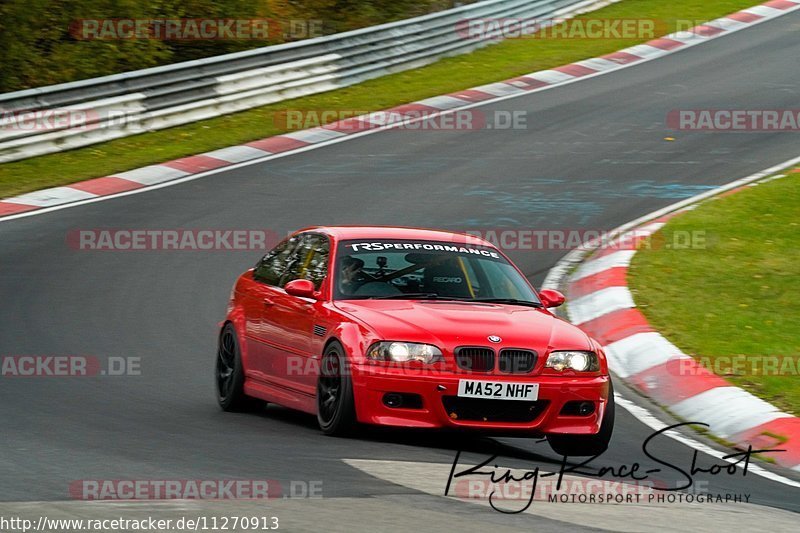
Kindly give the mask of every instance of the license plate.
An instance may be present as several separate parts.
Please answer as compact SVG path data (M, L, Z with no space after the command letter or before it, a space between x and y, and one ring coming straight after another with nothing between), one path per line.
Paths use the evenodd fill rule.
M538 400L539 383L525 383L503 382L471 380L463 379L459 381L458 396L462 397L492 399L511 400Z

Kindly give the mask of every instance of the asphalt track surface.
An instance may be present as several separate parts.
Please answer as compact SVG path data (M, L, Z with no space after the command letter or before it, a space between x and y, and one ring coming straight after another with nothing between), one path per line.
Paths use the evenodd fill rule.
M454 520L493 520L497 526L523 526L521 520L430 495L370 475L342 459L450 464L456 448L506 455L505 464L548 464L557 459L546 445L520 439L468 439L429 434L372 432L358 439L323 438L313 418L272 406L262 414L225 414L215 404L212 378L215 338L233 279L257 260L259 252L85 252L68 248L65 237L68 230L103 228L146 229L266 229L280 233L315 224L389 224L462 229L610 229L653 210L798 155L797 133L689 133L666 130L665 116L672 109L728 108L747 109L797 108L800 12L778 19L645 64L555 89L483 106L480 110L527 110L528 129L447 132L390 130L157 190L0 223L0 355L83 354L142 358L142 376L82 378L2 378L0 385L0 502L66 500L69 482L84 479L230 479L322 480L325 502L371 502L378 520L394 516L386 509L406 505L424 515L438 505ZM800 512L799 490L752 475L706 477L709 492L749 493L754 503ZM642 460L641 443L653 431L619 409L614 439L602 462L605 466ZM511 251L510 255L537 285L564 251ZM666 439L655 448L662 458L687 466L692 450ZM580 528L541 516L537 524L545 529ZM306 500L294 504L310 515L326 506Z

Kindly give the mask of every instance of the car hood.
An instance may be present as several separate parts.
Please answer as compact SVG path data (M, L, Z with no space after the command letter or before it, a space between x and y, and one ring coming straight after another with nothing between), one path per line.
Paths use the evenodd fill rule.
M336 303L339 309L362 323L374 332L376 337L386 340L431 343L447 350L463 345L527 348L543 353L553 349L591 350L589 337L578 328L556 317L546 310L515 305L459 302L408 300L350 300ZM501 337L500 343L493 343L488 340L489 335Z

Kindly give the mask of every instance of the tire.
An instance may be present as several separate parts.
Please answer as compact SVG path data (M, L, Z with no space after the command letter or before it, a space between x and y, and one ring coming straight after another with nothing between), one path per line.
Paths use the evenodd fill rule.
M326 435L337 436L346 436L354 433L357 425L356 421L352 383L343 346L338 342L333 342L324 350L317 388L317 417L320 428Z
M218 403L225 412L234 412L251 411L263 408L267 403L261 400L244 395L244 372L238 338L233 324L229 323L224 326L219 335L217 355L215 367L215 380Z
M609 396L601 424L600 431L594 435L577 435L555 434L547 436L548 442L553 451L562 456L595 456L601 454L607 450L613 431L615 416L615 406L613 385L609 380Z

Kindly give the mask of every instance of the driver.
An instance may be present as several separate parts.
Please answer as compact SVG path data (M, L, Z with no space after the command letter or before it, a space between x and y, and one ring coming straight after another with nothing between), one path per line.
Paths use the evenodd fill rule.
M339 288L341 293L351 295L365 282L365 276L362 270L365 261L349 256L344 256L340 264L341 272L339 278Z

